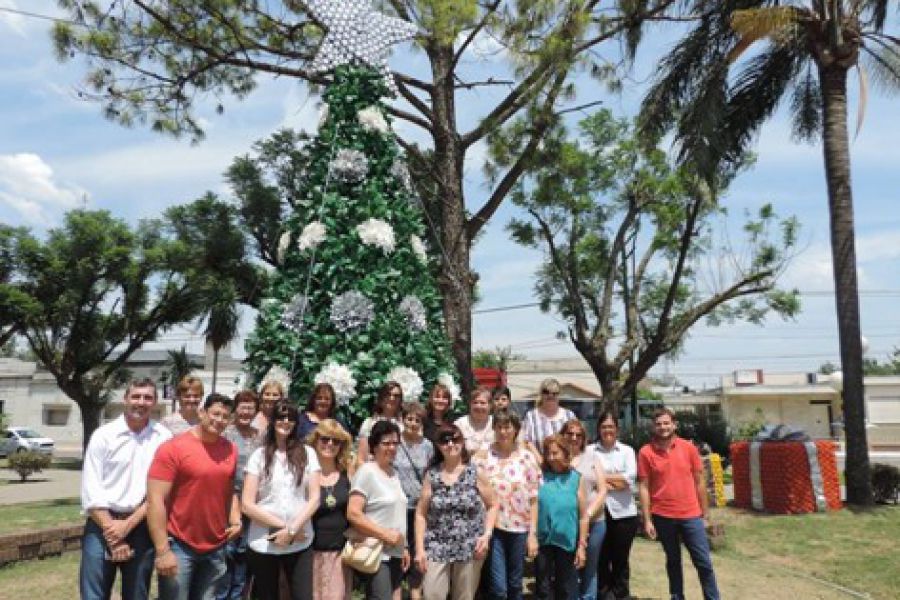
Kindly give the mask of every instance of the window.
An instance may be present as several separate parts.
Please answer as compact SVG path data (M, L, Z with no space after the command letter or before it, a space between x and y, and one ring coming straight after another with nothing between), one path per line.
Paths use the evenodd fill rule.
M70 411L70 407L44 407L43 420L43 424L46 426L66 426L68 423Z

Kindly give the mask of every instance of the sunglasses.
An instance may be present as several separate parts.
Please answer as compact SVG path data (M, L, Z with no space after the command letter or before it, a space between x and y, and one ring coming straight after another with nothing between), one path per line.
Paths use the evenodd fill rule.
M583 438L585 437L583 433L575 431L567 431L564 435L571 437Z
M279 422L286 422L295 423L296 421L297 420L287 415L282 415L284 416L279 416L274 418L274 421Z
M453 444L457 445L461 445L463 442L463 438L460 436L453 436L451 437L444 437L438 440L438 444L442 446Z
M320 436L317 441L325 445L333 445L338 446L342 445L343 441L337 438L326 436Z

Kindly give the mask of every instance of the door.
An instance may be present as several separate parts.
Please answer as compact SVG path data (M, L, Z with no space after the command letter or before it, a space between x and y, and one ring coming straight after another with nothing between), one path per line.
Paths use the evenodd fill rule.
M809 428L807 432L812 439L829 439L832 437L831 426L831 405L830 401L818 401L814 400L809 402Z

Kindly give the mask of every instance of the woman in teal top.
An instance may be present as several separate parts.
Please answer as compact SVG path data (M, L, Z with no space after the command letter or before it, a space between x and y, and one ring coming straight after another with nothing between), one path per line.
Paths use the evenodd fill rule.
M584 565L590 518L586 503L587 495L579 473L570 466L571 452L567 443L557 433L544 439L542 449L545 470L543 483L538 494L538 510L533 513L533 521L528 540L528 554L535 558L536 600L566 600L578 597L578 586L577 571Z

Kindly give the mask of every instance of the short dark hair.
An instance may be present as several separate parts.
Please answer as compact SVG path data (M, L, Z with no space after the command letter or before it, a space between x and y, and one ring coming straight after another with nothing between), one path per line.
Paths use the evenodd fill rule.
M517 436L520 430L521 432L521 420L519 416L516 412L506 409L497 410L493 415L492 427L495 431L499 426L510 425L515 429Z
M392 421L386 419L382 419L375 422L368 436L368 441L370 452L378 445L385 436L392 434L396 434L399 438L400 434L400 430L398 425Z
M674 411L669 408L665 407L660 407L653 411L652 421L655 422L659 417L664 416L669 416L673 421L677 421L677 419Z
M496 398L502 395L505 395L512 400L512 396L510 391L508 387L502 386L498 386L492 389L492 396L496 401Z
M210 393L205 399L203 403L203 409L207 410L215 404L220 404L231 411L234 409L234 401L229 397L223 394L215 393Z
M255 391L251 390L243 390L234 395L234 408L243 403L253 403L255 412L259 410L259 398Z
M454 424L442 424L436 431L434 438L434 453L430 462L430 467L434 468L443 463L444 458L441 449L441 442L458 437L461 441L461 452L460 456L461 460L464 464L468 464L470 459L469 453L465 445L465 439L463 434L459 427Z
M598 432L600 426L604 421L608 420L612 420L616 427L619 428L619 420L617 415L615 411L608 409L604 409L599 415L597 419L597 424Z

